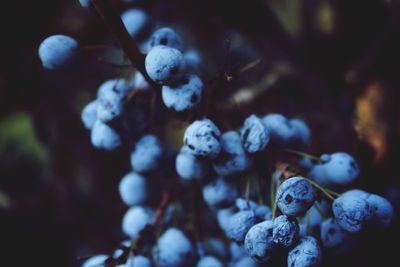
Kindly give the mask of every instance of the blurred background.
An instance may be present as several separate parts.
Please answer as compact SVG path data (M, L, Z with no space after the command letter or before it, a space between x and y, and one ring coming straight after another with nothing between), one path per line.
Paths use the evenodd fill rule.
M204 75L209 78L216 75L226 53L226 38L231 41L230 58L233 64L245 65L260 58L262 62L239 77L232 83L226 111L219 120L225 129L236 127L251 113L281 112L289 116L300 116L308 122L313 132L312 146L308 152L318 155L324 152L346 151L353 154L359 161L362 169L362 178L358 186L389 198L399 211L400 195L398 163L400 154L400 2L393 0L190 0L163 0L135 1L131 4L116 0L112 2L120 13L128 7L141 7L161 25L177 27L188 46L195 46L204 56ZM128 152L108 153L92 148L89 135L80 122L81 108L95 97L98 86L106 79L124 76L127 71L99 61L98 54L107 55L115 53L116 45L108 29L92 9L86 10L80 6L78 0L47 0L27 1L2 1L0 11L0 223L1 263L8 266L80 266L77 257L110 252L124 238L120 230L121 219L126 209L120 199L117 190L120 178L130 170ZM46 36L59 33L73 36L84 46L107 45L112 51L87 49L80 65L70 72L54 73L43 70L37 55L38 46ZM397 259L394 245L398 240L399 215L393 226L385 235L377 235L364 245L356 262L342 259L341 266L375 266ZM179 147L181 127L165 123L159 129L175 148ZM166 117L176 121L177 117L167 112Z

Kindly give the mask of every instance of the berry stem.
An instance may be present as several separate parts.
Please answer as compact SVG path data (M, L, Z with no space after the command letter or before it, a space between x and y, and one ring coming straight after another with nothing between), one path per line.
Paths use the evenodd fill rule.
M335 200L335 197L334 197L324 188L314 181L308 178L305 177L301 177L307 180L309 182L315 187L320 190L323 194L333 201Z
M250 191L251 181L251 177L249 174L247 177L246 185L245 194L247 204L249 207L250 199Z
M133 65L138 69L145 79L151 86L155 88L160 88L148 75L145 69L144 60L145 62L145 55L141 52L136 44L128 33L120 17L108 0L91 0L91 2L99 14L102 18L108 25L113 33L120 44L124 52Z
M310 158L312 160L317 161L315 162L320 162L320 158L316 156L300 151L289 149L285 149L281 151L285 152L290 153L300 156Z

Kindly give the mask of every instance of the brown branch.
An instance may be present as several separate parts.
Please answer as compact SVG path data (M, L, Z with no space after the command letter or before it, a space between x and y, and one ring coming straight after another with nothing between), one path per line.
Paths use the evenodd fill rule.
M155 88L159 89L161 87L155 83L148 75L145 69L145 56L139 49L137 45L128 33L120 17L108 0L91 0L91 2L99 14L102 18L108 25L118 41L120 43L121 47L125 54L131 62L143 76L150 85Z

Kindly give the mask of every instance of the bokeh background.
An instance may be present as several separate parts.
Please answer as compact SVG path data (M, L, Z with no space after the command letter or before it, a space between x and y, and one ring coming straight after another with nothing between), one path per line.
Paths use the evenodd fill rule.
M117 188L120 178L129 171L128 152L108 153L96 150L91 146L89 135L80 122L80 111L85 104L94 98L98 87L105 79L124 76L129 70L114 67L99 60L99 55L114 61L119 51L107 27L92 10L84 10L76 0L45 0L29 1L1 1L0 10L0 261L3 266L79 266L78 256L110 252L124 238L120 230L121 219L126 209L120 201ZM324 152L346 151L355 155L362 167L362 178L359 187L388 196L399 211L400 195L399 183L400 137L400 4L397 0L180 0L138 1L131 5L116 0L111 1L120 12L131 6L143 7L160 25L174 26L181 32L187 44L198 48L204 56L204 74L209 78L216 75L226 53L226 38L231 40L231 64L244 65L260 58L262 62L236 79L233 83L222 121L226 129L239 126L244 117L252 113L281 112L289 116L301 116L309 123L313 134L312 146L308 152L318 155ZM70 72L52 73L42 69L36 52L43 37L57 33L72 35L84 46L103 45L115 48L103 49L87 49L80 65ZM376 266L394 261L397 257L395 246L399 241L398 215L393 227L383 234L372 234L355 259L336 259L332 266ZM179 145L182 125L176 124L177 117L167 112L165 117L175 122L162 124L158 129L176 149Z

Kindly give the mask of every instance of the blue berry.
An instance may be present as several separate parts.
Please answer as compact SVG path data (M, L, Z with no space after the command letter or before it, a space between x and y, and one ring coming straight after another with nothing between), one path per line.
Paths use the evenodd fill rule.
M166 27L158 29L154 32L150 38L150 42L149 45L150 49L156 46L160 45L169 47L182 51L183 49L183 43L181 38L173 29Z
M209 119L201 119L193 122L186 130L184 136L184 144L193 155L197 156L201 156L211 158L215 158L220 153L221 149L221 133L217 126Z
M186 62L187 70L190 73L198 73L200 70L200 66L203 61L202 57L201 56L197 50L191 49L184 53L184 57Z
M141 36L144 32L148 26L149 22L149 19L145 12L141 10L137 9L129 9L122 13L121 18L122 21L127 31L132 38L137 38Z
M291 218L285 215L281 215L276 218L273 222L273 235L272 239L274 243L281 245L283 247L290 247L294 242L297 238L299 233L299 226L295 218Z
M302 157L298 160L297 164L298 163L300 167L307 170L308 171L314 166L314 162L308 157Z
M119 192L121 197L123 201L126 205L131 206L135 205L142 204L149 199L148 184L147 178L144 177L135 172L131 172L123 177L119 185Z
M132 88L137 90L148 91L146 90L151 90L151 87L144 77L141 73L137 71L133 76L130 81L129 83Z
M123 218L122 225L122 229L125 234L129 236L132 240L136 238L140 232L144 229L147 224L151 223L152 220L154 216L154 212L150 209L139 206L134 206L129 209L125 214Z
M286 117L280 114L268 114L262 118L262 121L265 126L268 130L270 135L271 142L276 146L285 146L289 143L290 143L293 138L294 132L292 126L289 121Z
M218 178L203 187L203 197L206 203L211 206L225 206L233 204L238 195L238 190L235 184L229 183L226 179L222 178Z
M223 263L215 257L211 256L204 256L206 257L202 257L197 264L196 267L224 267Z
M338 225L344 230L351 233L356 233L361 231L364 224L370 220L372 216L372 211L370 206L367 201L360 197L348 195L349 196L340 196L333 202L332 207L335 219Z
M229 217L227 223L226 227L225 232L228 238L235 242L240 243L238 244L243 243L243 242L248 231L251 227L257 223L257 218L253 210L243 210L236 213Z
M195 156L189 152L187 147L183 147L178 155L177 155L175 164L178 175L184 180L196 180L204 178L211 172L211 167L208 161L204 159Z
M91 129L92 129L97 119L97 101L96 100L89 102L83 109L81 115L81 119L86 129L90 130Z
M234 262L235 262L241 259L242 258L247 256L247 253L244 247L245 246L241 246L236 243L232 242L229 249L230 251L231 260Z
M89 8L91 4L91 0L79 0L80 3L82 7L87 8Z
M309 128L306 123L302 120L298 119L291 119L289 122L291 125L293 129L294 133L295 145L298 147L303 148L308 146L311 142L311 132Z
M248 257L244 257L239 260L231 265L229 266L232 267L257 267L259 266L252 258Z
M144 256L140 255L136 256L134 256L132 262L133 260L132 264L129 260L127 263L124 267L128 267L132 266L137 267L152 267L152 264L150 259Z
M320 265L322 258L322 252L317 240L311 236L306 236L301 238L298 244L289 252L288 257L288 266L293 267L316 267Z
M341 152L337 152L332 154L328 156L323 155L321 158L323 163L317 164L312 168L308 176L313 179L322 186L347 186L353 182L358 178L360 171L357 163L352 156L346 153Z
M97 93L97 98L101 98L103 94L107 93L108 92L113 92L116 94L120 95L121 98L126 96L132 89L132 87L131 83L123 79L109 79L102 83L99 87Z
M276 200L277 205L283 214L290 216L299 216L304 215L307 210L313 205L315 198L315 190L311 183L305 179L301 177L292 177L283 182L279 187L277 191Z
M270 138L268 129L264 125L261 120L255 115L250 115L245 121L240 133L243 145L247 152L252 153L258 152L264 150L268 143Z
M156 136L149 134L147 134L140 139L135 145L135 147L130 156L131 165L134 171L141 173L145 173L155 171L161 166L163 160L164 152L164 146Z
M195 251L190 241L181 230L174 228L169 228L164 232L158 240L156 246L153 250L153 258L158 267L183 267L190 266L194 263L195 257Z
M170 47L164 46L154 46L149 52L146 57L145 62L145 67L148 74L152 80L158 84L163 85L167 85L174 86L179 84L182 80L184 76L185 65L185 61L182 53L178 50Z
M165 105L169 108L174 110L178 112L183 112L193 110L197 108L200 104L202 99L203 89L203 83L197 75L187 75L185 83L175 86L171 87L166 85L162 87L162 98Z
M39 56L41 60L43 67L50 70L55 70L70 67L72 63L76 60L79 53L79 47L78 42L74 39L68 36L62 35L52 35L43 40L39 47Z
M393 219L394 213L394 209L391 203L385 198L381 196L374 194L370 194L366 199L372 210L373 215L372 222L379 226L384 227L389 227Z
M324 248L329 249L334 249L338 248L346 243L350 241L351 237L350 237L349 233L345 232L335 221L333 218L330 218L326 220L321 224L320 233L321 241Z
M245 237L245 241L244 245L246 250L251 257L255 260L259 262L267 262L272 256L274 251L273 232L274 223L270 220L266 220L251 227L248 231Z
M119 148L122 142L120 135L112 128L108 125L97 119L92 128L91 137L91 141L93 146L100 149L109 150L115 150Z
M118 117L122 115L124 108L124 95L121 94L109 87L108 90L104 89L99 95L97 101L97 118L105 122L109 122Z
M266 220L271 219L272 215L272 211L271 208L265 205L259 205L253 201L249 200L249 201L243 198L237 198L235 202L236 207L240 210L253 210L258 220Z
M225 233L228 229L230 217L235 214L235 212L233 208L224 208L226 209L221 209L217 211L217 220L220 227Z
M309 226L311 230L316 230L321 224L327 216L331 213L331 206L327 201L321 200L323 201L315 201L313 206L309 209L307 214L303 217L303 221L307 223L308 223Z
M82 267L88 267L99 266L103 266L105 262L105 260L110 256L106 255L96 255L86 260L82 265Z
M202 244L204 251L205 255L212 255L221 259L226 259L228 256L228 250L226 244L219 239L215 238L208 238L202 242Z
M219 155L212 163L214 169L216 173L224 177L236 175L244 172L248 170L251 166L252 162L249 156L244 149L240 137L238 133L234 131L230 131L223 134L220 142L222 149Z

